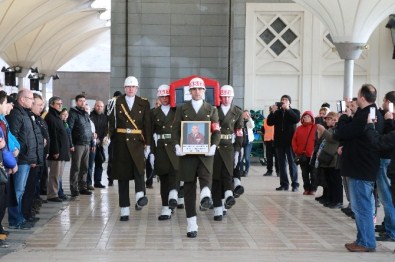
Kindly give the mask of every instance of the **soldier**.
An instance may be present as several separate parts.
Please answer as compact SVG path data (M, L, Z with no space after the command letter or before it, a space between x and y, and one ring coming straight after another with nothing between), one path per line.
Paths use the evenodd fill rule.
M199 131L199 126L197 125L193 125L191 128L191 133L188 134L187 141L188 144L204 144L205 139L203 133L202 135Z
M214 216L214 221L221 221L223 216L224 211L222 205L222 200L224 197L224 208L227 209L231 208L236 202L232 190L233 189L232 178L233 170L237 165L243 140L243 134L242 130L243 124L242 110L231 104L234 96L233 86L228 85L221 86L220 94L221 104L218 108L218 113L221 130L221 139L216 151L214 158L213 179L213 184L212 188L213 194ZM232 142L232 137L235 133L235 146Z
M179 163L180 180L184 181L184 187L185 207L187 219L187 237L192 238L197 237L198 228L196 218L196 188L197 178L199 178L200 191L200 206L202 210L206 210L212 205L211 192L213 165L214 155L220 140L220 130L218 120L218 115L217 108L204 101L203 98L205 91L205 82L200 78L193 78L189 84L189 90L192 96L192 100L177 108L172 137L175 143L176 155L180 156ZM204 155L186 155L182 151L180 145L181 125L181 121L211 121L211 146L208 153Z
M111 178L118 180L119 205L121 208L121 214L120 221L128 221L130 212L129 184L129 180L135 181L136 210L141 210L143 206L148 205L148 200L145 194L145 187L144 176L145 160L149 154L152 135L151 131L150 110L150 106L148 101L136 95L139 86L138 81L135 77L130 76L125 79L124 86L125 94L117 98L112 111L109 115L109 133L113 146L113 161L112 165Z
M176 208L178 203L177 202L178 195L177 190L177 174L179 163L178 157L176 155L174 149L175 144L171 139L171 132L173 125L176 109L170 107L170 87L167 85L162 85L158 87L157 95L161 105L158 107L151 110L151 118L154 137L156 137L156 141L152 143L151 147L153 154L150 154L150 162L153 169L155 167L156 176L157 174L160 179L160 190L162 202L162 206L161 215L157 218L160 220L167 220L171 218L171 210Z

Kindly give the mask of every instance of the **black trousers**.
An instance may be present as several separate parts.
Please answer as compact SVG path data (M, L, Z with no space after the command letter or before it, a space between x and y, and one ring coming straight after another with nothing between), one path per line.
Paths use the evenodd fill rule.
M35 168L31 167L29 173L25 188L25 190L22 199L22 213L25 218L29 218L32 217L32 212L33 202L35 198L36 186L37 180L37 176L39 176L40 167L36 166Z
M118 180L119 205L121 207L128 207L130 206L129 185L129 181L131 180ZM137 169L134 165L134 170L133 170L135 186L135 192L143 192L145 196L145 191L144 174L139 174Z
M110 142L108 148L108 156L107 173L109 183L112 183L113 181L111 174L112 165L113 155L113 144L114 143Z
M267 170L267 171L272 172L273 172L273 166L275 166L275 169L277 173L279 169L278 164L275 148L273 145L273 141L265 141L266 152ZM274 162L273 160L274 157Z
M342 177L340 176L340 172L334 168L323 168L323 172L324 171L327 178L328 188L328 195L329 199L328 200L332 203L343 203L343 192Z
M199 179L200 190L207 186L211 191L212 181L212 175L206 168L202 162L199 162L197 170L190 170L190 172L195 172L195 176L194 181L190 182L184 182L184 192L185 206L186 214L187 218L193 217L197 215L196 208L196 197L197 181L198 177ZM199 157L196 157L196 161L200 161Z
M212 189L213 203L214 207L221 207L222 205L222 198L224 198L224 192L228 190L232 190L232 177L229 173L225 166L225 164L221 161L217 162L215 162L215 165L221 165L221 171L220 178L219 180L213 179L212 185Z

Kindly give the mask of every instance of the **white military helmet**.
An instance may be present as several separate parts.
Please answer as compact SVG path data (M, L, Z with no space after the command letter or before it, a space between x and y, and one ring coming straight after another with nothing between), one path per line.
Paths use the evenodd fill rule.
M124 86L124 87L129 86L137 86L138 88L139 84L137 78L133 76L129 76L125 79Z
M234 91L232 86L228 85L223 85L220 89L220 96L225 96L234 97Z
M170 89L169 85L165 84L163 84L159 86L157 92L157 97L166 96L170 96Z
M193 88L200 88L207 89L205 88L205 84L204 82L201 78L197 77L196 77L192 79L191 79L189 83L189 87L190 89Z

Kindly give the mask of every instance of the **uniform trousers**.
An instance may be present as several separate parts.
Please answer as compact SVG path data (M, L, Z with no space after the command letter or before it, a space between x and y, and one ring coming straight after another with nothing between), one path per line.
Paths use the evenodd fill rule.
M196 199L197 179L199 179L200 190L207 186L211 191L212 181L212 174L207 169L204 164L200 159L200 157L194 156L185 156L180 158L180 165L182 165L182 162L185 161L185 158L188 158L188 163L193 163L189 166L197 166L196 170L184 170L181 172L188 173L194 173L193 180L184 181L184 192L185 206L186 214L187 218L193 217L197 215L196 208ZM181 177L185 177L183 174Z
M130 206L129 187L129 179L119 179L118 182L119 203L120 208L121 207L128 207ZM145 194L145 187L144 174L139 174L139 173L135 165L133 163L133 171L132 169L135 185L135 192L144 192L144 196Z
M172 170L167 174L159 175L160 179L160 191L162 202L162 206L168 206L168 200L169 192L174 189L175 190L177 190L177 186L178 182L177 175L176 171L172 168Z

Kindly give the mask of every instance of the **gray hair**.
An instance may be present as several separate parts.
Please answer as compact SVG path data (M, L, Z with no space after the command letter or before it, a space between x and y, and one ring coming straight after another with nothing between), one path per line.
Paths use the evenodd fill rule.
M49 105L54 105L56 101L63 100L61 98L57 96L54 96L50 98L49 101Z

